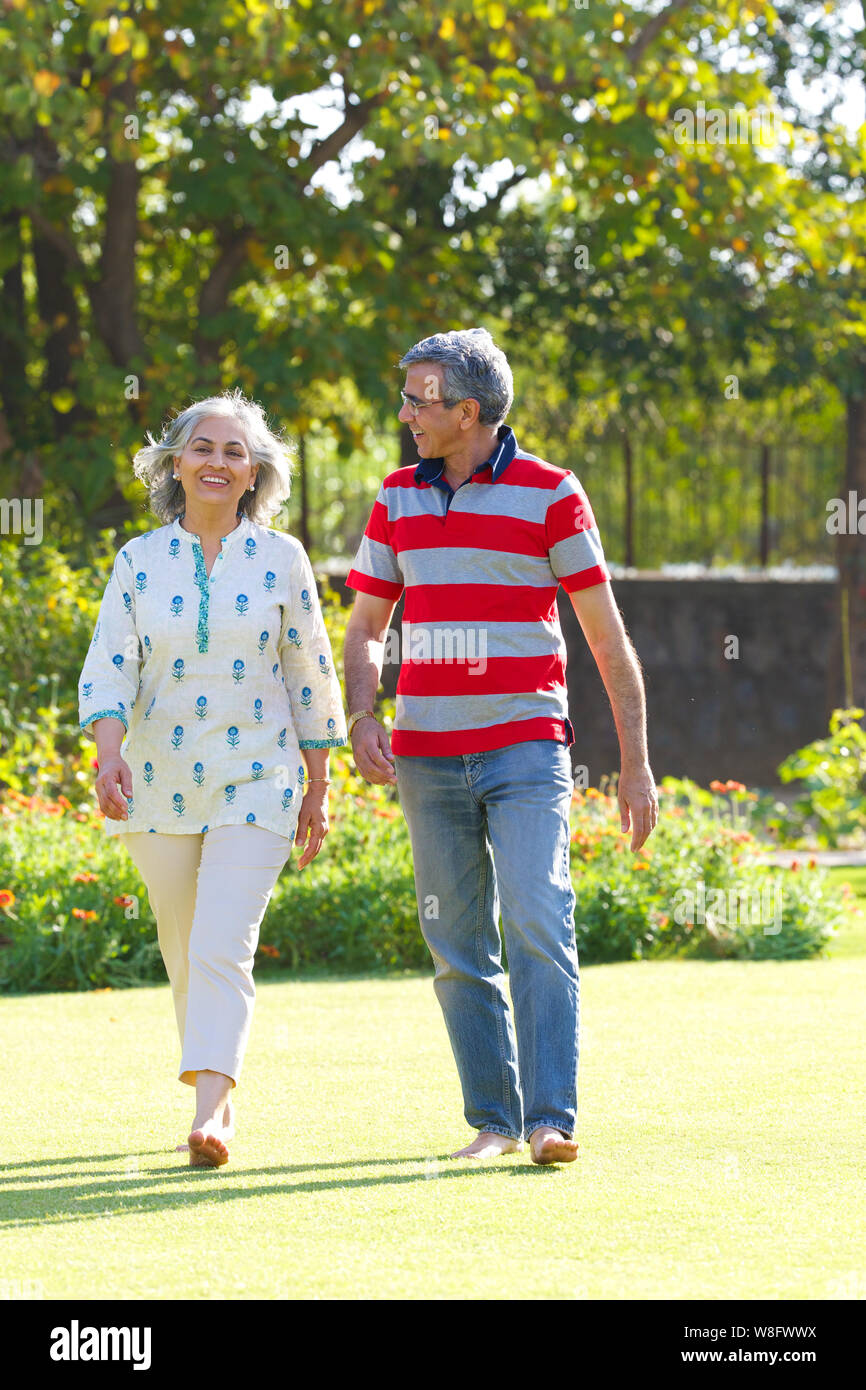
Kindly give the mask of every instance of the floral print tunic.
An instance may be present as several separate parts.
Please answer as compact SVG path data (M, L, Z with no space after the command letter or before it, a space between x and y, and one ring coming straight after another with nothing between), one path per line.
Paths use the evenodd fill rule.
M221 825L254 823L293 839L306 779L300 749L339 747L347 742L343 703L310 563L301 543L287 534L262 527L244 516L223 543L208 577L200 538L182 527L179 520L131 539L116 556L79 682L79 723L90 738L94 721L107 715L121 719L127 731L120 750L131 770L133 786L126 820L105 819L106 833L199 833Z

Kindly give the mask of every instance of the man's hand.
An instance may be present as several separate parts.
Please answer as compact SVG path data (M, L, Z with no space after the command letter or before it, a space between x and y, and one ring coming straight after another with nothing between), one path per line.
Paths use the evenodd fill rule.
M295 843L298 847L306 845L298 861L298 868L303 869L320 851L323 841L329 830L328 813L328 787L317 783L309 786L303 798L296 832Z
M373 716L368 716L356 722L352 730L351 739L354 761L357 770L364 780L376 784L396 784L396 776L387 731Z
M634 770L622 770L618 784L618 801L621 817L621 830L627 831L631 823L632 835L630 848L633 852L642 847L658 821L658 801L654 777L647 763Z

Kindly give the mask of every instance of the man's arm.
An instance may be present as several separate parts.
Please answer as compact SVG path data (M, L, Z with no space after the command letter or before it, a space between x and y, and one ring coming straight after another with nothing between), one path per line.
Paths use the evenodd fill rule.
M396 602L358 591L346 630L344 648L344 668L347 702L350 714L362 710L373 709L382 669L385 641ZM365 780L378 784L395 783L396 779L387 731L373 718L365 718L355 724L350 735L356 768Z
M639 661L626 632L608 582L570 593L572 604L603 681L611 704L620 745L621 767L618 790L622 830L632 829L631 850L637 850L646 840L657 822L658 804L654 778L648 763L646 728L645 694Z

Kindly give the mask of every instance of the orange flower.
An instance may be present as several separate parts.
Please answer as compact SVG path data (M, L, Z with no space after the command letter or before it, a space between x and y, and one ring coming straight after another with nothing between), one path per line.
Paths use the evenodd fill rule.
M279 949L270 944L259 944L259 950L264 954L273 958L278 958L280 954Z
M56 802L67 810L72 810L73 808L71 803L64 795L59 795Z
M10 890L0 890L0 909L7 910L13 906L16 900L14 893Z
M113 903L124 907L131 906L133 902L133 898L129 895L120 895L113 898Z
M810 858L808 862L808 868L813 868L817 867L817 862L814 858Z
M90 871L80 871L73 875L73 881L88 883L98 881L98 876Z
M725 792L725 783L724 785L721 781L715 780L709 784L709 790L716 792Z
M795 859L790 862L790 869L794 871L799 870L800 864L798 860Z
M78 908L72 908L72 916L80 920L87 921L97 920L98 915L95 911Z

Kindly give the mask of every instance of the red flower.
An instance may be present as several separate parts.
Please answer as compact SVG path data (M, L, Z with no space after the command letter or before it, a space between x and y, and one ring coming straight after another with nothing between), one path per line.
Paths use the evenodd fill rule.
M78 908L72 908L72 916L80 920L87 921L97 920L98 915L95 911Z
M0 909L7 910L13 906L16 900L14 893L10 890L0 890Z
M280 954L279 949L270 944L259 944L259 950L264 954L273 958L278 958Z

